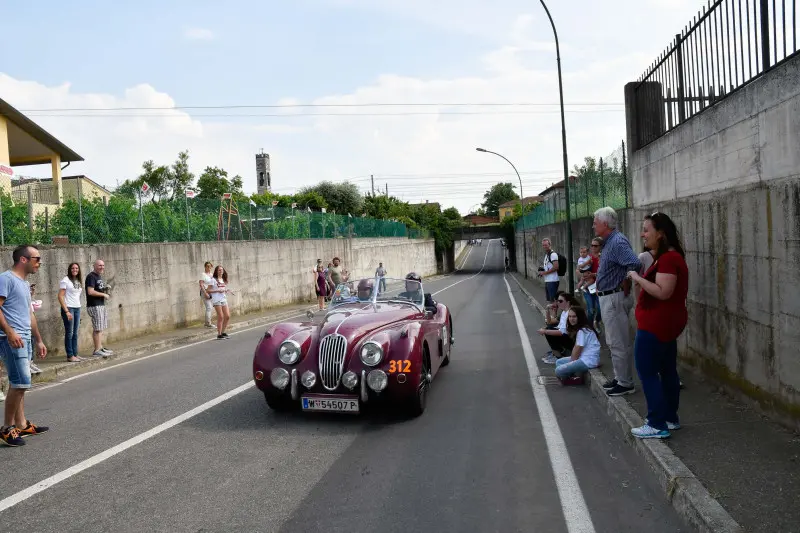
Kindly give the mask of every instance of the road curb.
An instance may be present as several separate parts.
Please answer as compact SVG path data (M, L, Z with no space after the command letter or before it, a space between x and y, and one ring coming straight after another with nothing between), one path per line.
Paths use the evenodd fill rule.
M209 339L213 329L204 329L181 336L143 344L122 350L115 351L114 355L108 358L96 357L89 357L78 363L70 363L66 362L42 368L42 373L32 376L32 383L42 383L54 381L70 376L84 373L103 366L111 365L119 361L175 348L196 342ZM271 315L263 315L231 324L228 329L231 333L256 326L261 323L279 321L283 319L302 314L303 309L295 309Z
M743 533L744 530L709 492L693 473L673 452L665 442L655 439L639 439L632 436L630 430L643 424L643 420L633 407L622 397L612 398L606 395L602 386L608 379L599 369L591 369L590 374L590 388L593 396L605 409L607 413L619 426L627 443L634 447L650 466L656 475L660 485L664 490L664 495L683 519L698 531L705 533ZM532 305L544 316L544 308L512 274L513 279Z

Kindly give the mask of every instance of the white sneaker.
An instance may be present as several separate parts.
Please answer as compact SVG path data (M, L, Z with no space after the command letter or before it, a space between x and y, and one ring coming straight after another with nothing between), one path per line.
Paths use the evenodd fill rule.
M38 366L31 362L29 365L31 373L32 374L38 374L42 373L42 371Z
M632 435L638 438L645 439L653 438L660 439L669 438L670 436L669 430L660 430L653 428L647 424L637 428L632 428L631 431Z
M113 351L106 348L101 348L100 352L104 353L106 355L113 355L114 352Z

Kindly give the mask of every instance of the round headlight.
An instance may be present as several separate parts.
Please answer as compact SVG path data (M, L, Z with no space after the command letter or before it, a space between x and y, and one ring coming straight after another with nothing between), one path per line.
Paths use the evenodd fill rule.
M300 346L296 341L288 340L282 343L279 350L279 360L283 363L289 365L296 363L299 359L301 351Z
M388 383L388 379L387 375L384 371L380 370L371 370L367 376L367 383L370 388L375 391L379 392L385 389Z
M301 377L301 382L305 387L309 389L315 385L316 381L316 376L313 372L309 370L304 372Z
M360 356L363 363L368 366L375 366L381 362L383 355L383 348L376 342L372 341L368 341L362 347Z
M278 367L273 369L270 375L270 380L273 386L277 388L282 390L286 388L289 383L290 377L289 373L286 369Z
M351 371L347 371L342 377L342 384L349 389L353 389L358 383L358 378L357 374Z

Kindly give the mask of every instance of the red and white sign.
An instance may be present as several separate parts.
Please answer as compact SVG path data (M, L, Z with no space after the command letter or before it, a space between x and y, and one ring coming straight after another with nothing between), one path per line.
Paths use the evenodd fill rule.
M11 177L13 177L14 173L12 168L8 166L0 164L0 174L5 175Z
M223 197L222 198L226 200L231 198L232 197L232 193L223 193Z
M186 189L185 192L186 197L189 198L194 198L196 195L196 191L195 191L191 189Z
M147 193L150 189L150 186L145 182L144 181L141 188L141 192L143 193Z
M291 206L292 209L295 209L297 207L297 203L292 203Z
M277 201L272 201L272 205L273 207L277 206L279 202Z

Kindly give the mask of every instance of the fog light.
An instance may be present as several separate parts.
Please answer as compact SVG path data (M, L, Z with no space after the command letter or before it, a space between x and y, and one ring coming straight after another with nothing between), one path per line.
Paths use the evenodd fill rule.
M348 371L343 375L342 380L342 384L349 389L353 389L357 385L358 381L358 375L351 371Z
M254 375L255 379L255 380L259 381L263 380L264 376L263 372L259 370L260 371L256 371Z
M388 378L386 373L382 370L371 370L367 376L367 383L370 388L375 391L379 392L385 389L388 383Z
M289 383L290 378L289 373L286 369L278 367L272 370L270 377L271 384L275 387L281 390L285 389Z
M316 375L311 371L305 371L301 377L301 382L306 388L310 389L315 385L316 381Z

